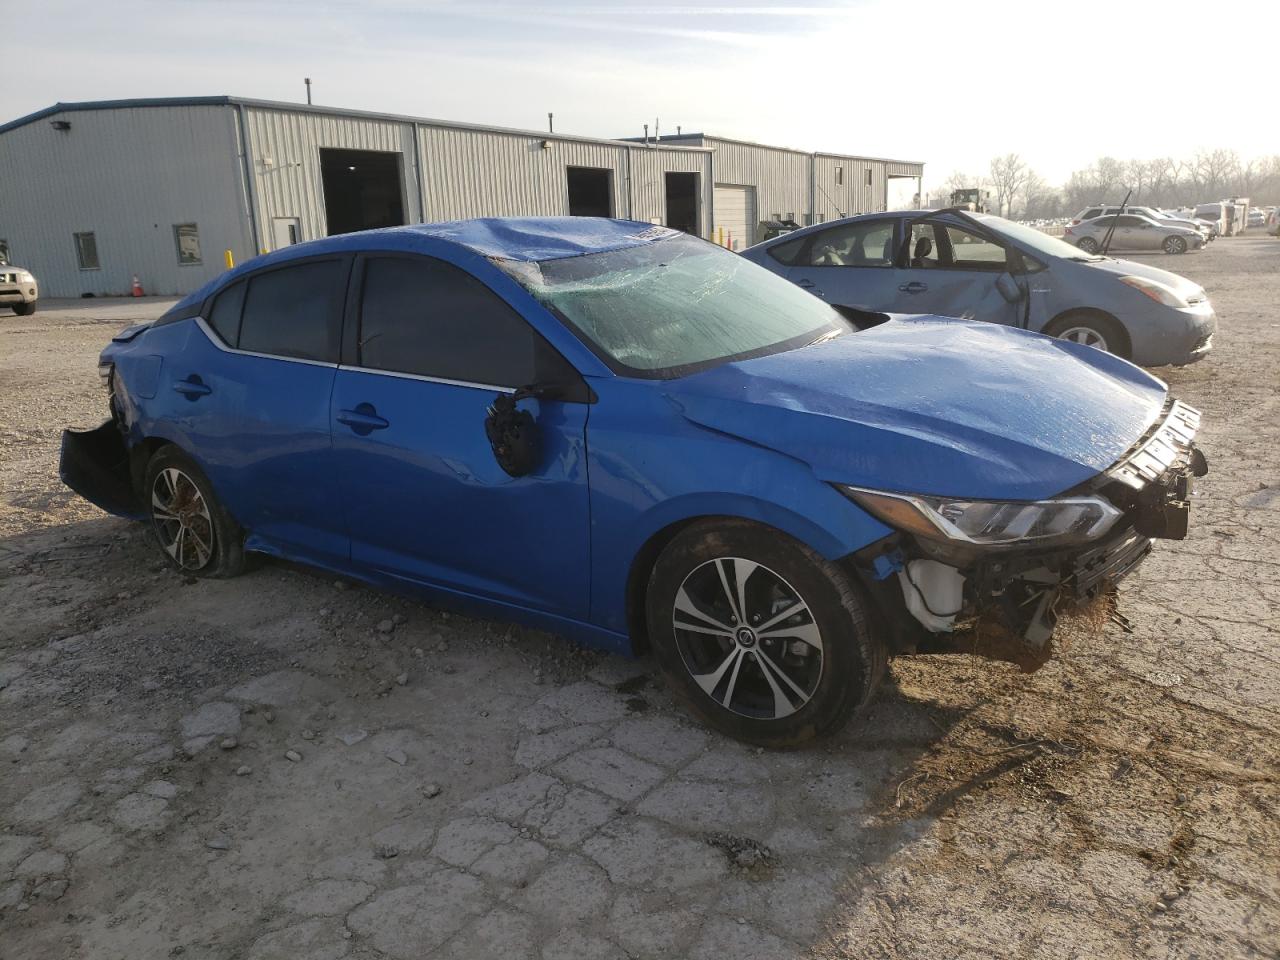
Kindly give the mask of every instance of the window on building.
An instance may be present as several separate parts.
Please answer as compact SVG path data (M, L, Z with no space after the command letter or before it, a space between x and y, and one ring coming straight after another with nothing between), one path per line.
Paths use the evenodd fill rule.
M197 224L193 223L185 224L174 224L173 229L179 265L195 265L202 264Z
M249 279L238 336L238 347L242 350L279 356L333 362L338 360L341 322L347 275L347 262L342 259L328 259L289 266L257 275Z
M80 270L95 270L100 269L99 259L96 244L95 234L91 232L74 234L79 266Z
M838 185L842 185L844 181L843 172L843 167L838 165L835 169L835 183Z
M873 185L872 177L873 173L869 167L865 172L865 184L869 187Z
M518 387L541 381L565 381L568 365L515 310L482 283L459 268L431 257L369 259L365 268L360 324L358 363L364 367L456 381L504 387Z
M242 311L247 283L239 282L220 293L215 299L208 318L209 323L224 342L231 347L237 346L239 338Z

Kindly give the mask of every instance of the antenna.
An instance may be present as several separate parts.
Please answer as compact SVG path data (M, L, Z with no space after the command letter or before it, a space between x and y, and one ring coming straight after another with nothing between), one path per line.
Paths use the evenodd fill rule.
M306 89L306 101L308 105L312 104L311 86L312 82L309 77L303 79Z
M660 141L659 128L659 120L655 116L654 127L654 138L655 142Z

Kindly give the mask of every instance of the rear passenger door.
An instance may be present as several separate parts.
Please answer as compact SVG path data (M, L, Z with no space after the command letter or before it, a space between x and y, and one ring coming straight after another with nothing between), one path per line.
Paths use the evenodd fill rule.
M781 256L790 260L785 276L794 283L835 305L878 311L896 309L894 283L895 219L863 220L838 225L797 239L795 248L786 243L770 250L782 250Z
M357 260L353 298L356 327L336 379L332 403L336 474L342 489L353 560L402 579L578 619L586 619L589 607L589 516L585 452L586 384L517 311L476 277L453 264L427 256L371 255ZM534 414L542 446L541 461L532 473L514 479L499 467L485 433L486 410L497 394L537 382L568 384L570 399L521 402Z
M321 560L345 559L349 550L338 491L330 466L331 443L328 410L340 348L342 316L351 257L340 256L308 259L258 272L222 290L192 327L186 350L174 357L161 382L170 406L169 419L189 435L190 449L202 463L221 500L249 534L251 547Z

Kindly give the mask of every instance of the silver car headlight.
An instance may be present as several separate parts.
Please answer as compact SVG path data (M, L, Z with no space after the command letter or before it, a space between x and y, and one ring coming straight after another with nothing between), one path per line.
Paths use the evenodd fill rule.
M1086 496L1037 501L988 501L888 493L841 485L840 490L889 526L929 539L956 542L983 547L1051 547L1087 543L1105 535L1123 513L1102 497Z
M1177 308L1184 308L1188 306L1187 302L1172 288L1165 284L1147 278L1129 275L1118 278L1120 282L1132 287L1153 300L1164 305Z
M36 282L34 277L29 271L18 271L17 275L18 277L18 282L22 284L32 283Z

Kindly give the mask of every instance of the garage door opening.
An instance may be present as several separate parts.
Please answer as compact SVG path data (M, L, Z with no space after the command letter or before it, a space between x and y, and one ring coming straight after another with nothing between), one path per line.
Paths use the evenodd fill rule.
M401 181L401 157L400 153L329 149L320 149L320 156L323 190L327 221L327 232L330 236L364 230L405 224Z
M699 235L698 212L699 175L695 173L666 172L665 176L666 208L666 226L695 235Z
M739 252L754 243L757 222L755 188L748 185L714 184L714 211L715 227L713 241Z
M566 167L569 214L575 216L612 217L613 213L612 204L611 175L612 171L600 168Z

